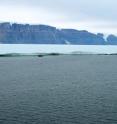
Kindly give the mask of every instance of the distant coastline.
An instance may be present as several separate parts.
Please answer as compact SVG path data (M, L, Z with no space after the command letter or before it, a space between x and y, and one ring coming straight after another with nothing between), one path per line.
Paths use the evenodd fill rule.
M117 45L117 36L111 34L110 36L109 34L105 40L104 35L103 33L99 33L95 34L87 31L85 30L67 29L57 29L56 27L45 25L37 25L23 24L19 24L15 23L11 24L10 22L6 22L4 23L0 23L0 43L3 44L59 44L76 45Z

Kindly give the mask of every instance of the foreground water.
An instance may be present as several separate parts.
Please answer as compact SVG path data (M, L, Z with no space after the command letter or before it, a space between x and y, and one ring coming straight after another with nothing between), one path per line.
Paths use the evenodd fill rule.
M37 57L11 57L0 58L0 124L117 124L117 56L91 55L79 55L75 56L71 55L67 55L65 56L59 56L39 58Z

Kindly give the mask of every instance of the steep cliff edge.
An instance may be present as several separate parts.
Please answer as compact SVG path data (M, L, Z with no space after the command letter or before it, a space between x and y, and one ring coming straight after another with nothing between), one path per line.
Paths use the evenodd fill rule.
M15 24L5 23L0 23L0 43L7 44L72 44L89 45L102 45L109 44L113 45L117 44L117 37L113 35L108 36L107 41L103 38L103 34L94 34L84 30L81 31L72 29L62 29L60 30L55 27L50 26L46 25L37 25L21 24L13 23Z

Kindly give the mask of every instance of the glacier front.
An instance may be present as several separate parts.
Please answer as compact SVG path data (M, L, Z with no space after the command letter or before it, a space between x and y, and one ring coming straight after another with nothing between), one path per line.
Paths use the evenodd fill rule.
M115 45L116 46L110 45L50 45L52 44L48 45L46 45L42 44L44 45L30 44L0 44L0 54L10 54L14 53L21 54L33 54L48 53L52 53L69 54L116 54L117 52L117 46Z

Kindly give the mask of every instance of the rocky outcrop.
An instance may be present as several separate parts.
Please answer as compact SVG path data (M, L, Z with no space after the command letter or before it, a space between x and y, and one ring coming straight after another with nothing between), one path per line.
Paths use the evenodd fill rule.
M101 36L99 36L97 35L84 30L82 31L75 30L71 29L62 29L61 32L61 37L65 40L66 40L72 44L82 44L80 45L84 44L83 45L87 44L88 45L92 45L97 44L95 45L105 44L105 41L103 37Z
M84 30L81 31L72 29L62 29L60 30L55 27L44 25L37 25L21 24L13 23L15 24L5 23L0 23L0 43L7 44L72 44L89 45L99 45L112 44L116 44L117 42L117 37L115 37L112 35L109 36L107 40L108 42L105 41L103 37L103 34L99 33L98 34L94 34Z
M117 45L117 36L113 35L109 35L107 38L107 43L111 45Z

